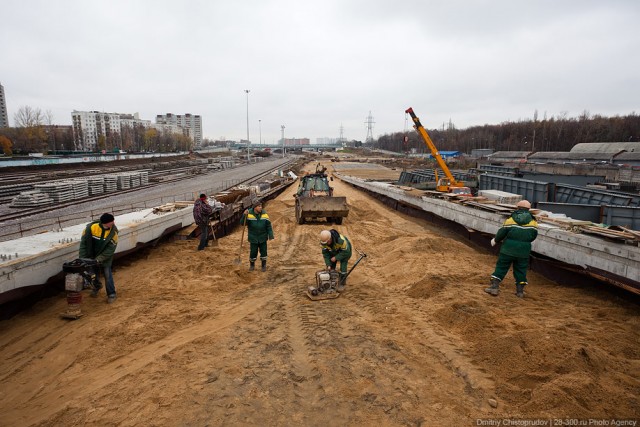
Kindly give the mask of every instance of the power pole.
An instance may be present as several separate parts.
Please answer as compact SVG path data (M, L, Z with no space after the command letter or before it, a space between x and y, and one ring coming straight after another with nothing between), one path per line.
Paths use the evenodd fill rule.
M249 94L250 90L244 90L246 94L247 114L246 121L247 119L247 160L249 164L250 162L250 152L249 131Z
M283 125L281 125L282 144L282 156L284 159L285 155L285 145L284 132L285 126Z
M371 111L369 111L369 115L367 117L365 122L364 122L367 126L367 134L365 142L369 143L374 141L373 140L373 126L375 123L371 114Z

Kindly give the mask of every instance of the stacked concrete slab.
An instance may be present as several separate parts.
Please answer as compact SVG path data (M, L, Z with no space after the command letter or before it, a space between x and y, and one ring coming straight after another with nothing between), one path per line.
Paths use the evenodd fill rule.
M46 194L57 203L65 202L67 201L74 200L74 194L73 183L69 181L60 181L62 182L39 184L35 184L35 189L41 192Z
M147 170L138 172L127 172L116 174L99 175L57 182L51 182L40 184L36 184L34 190L24 191L20 192L12 201L10 206L15 207L35 207L45 204L58 203L85 198L102 194L106 192L114 192L120 190L125 190L142 186L148 184L149 177L149 172ZM26 189L33 188L29 185Z
M25 191L14 197L11 202L10 207L18 207L22 208L31 207L36 207L49 205L54 203L54 200L46 194L36 190L31 191Z
M107 192L114 192L118 190L117 181L117 176L112 174L108 175L104 175L104 191Z
M84 179L75 179L70 181L73 186L74 199L81 199L89 197L89 192L88 181Z
M88 177L88 182L90 196L102 194L104 193L104 177L102 176L90 176L92 177Z
M515 204L522 199L522 195L495 190L479 190L478 195L482 197L486 197L487 199L496 201L497 203L508 204Z
M117 177L117 185L119 190L129 189L130 188L131 180L129 175L127 174L118 174Z

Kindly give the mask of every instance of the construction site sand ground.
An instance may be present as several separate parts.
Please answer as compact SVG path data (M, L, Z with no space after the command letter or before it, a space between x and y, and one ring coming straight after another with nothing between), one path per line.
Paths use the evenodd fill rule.
M197 426L212 425L389 425L486 425L483 420L542 419L559 426L556 420L637 420L640 415L640 320L637 300L598 287L582 287L578 275L573 283L556 283L530 272L526 299L516 299L510 273L497 299L483 292L497 257L425 222L395 212L369 196L335 179L335 192L348 198L351 213L338 230L369 256L352 272L346 292L338 299L313 302L303 293L323 265L318 237L326 223L296 225L294 207L295 185L264 206L273 223L276 239L269 244L268 272L248 272L248 244L243 242L240 266L234 264L240 245L241 228L201 252L196 251L197 241L168 241L114 263L118 300L108 306L103 292L97 300L84 296L82 318L72 322L58 317L67 308L64 295L42 301L30 309L0 324L0 426L143 425Z

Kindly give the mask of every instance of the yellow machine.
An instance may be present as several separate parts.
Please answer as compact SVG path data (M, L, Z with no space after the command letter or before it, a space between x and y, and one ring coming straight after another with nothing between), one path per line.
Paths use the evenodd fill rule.
M437 171L434 170L436 178L436 187L437 191L461 195L472 195L470 188L465 186L463 182L457 181L454 177L423 126L411 107L404 112L410 115L414 123L414 127L422 137L425 143L430 150L432 155L436 160L439 166L443 171L446 177L442 178L438 178Z

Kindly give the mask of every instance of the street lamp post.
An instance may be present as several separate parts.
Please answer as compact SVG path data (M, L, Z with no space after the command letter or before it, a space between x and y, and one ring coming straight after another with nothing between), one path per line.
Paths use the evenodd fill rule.
M284 159L285 155L285 145L284 132L285 126L283 125L281 125L282 139L282 156Z
M247 111L246 115L247 125L247 160L249 164L250 162L250 149L249 128L249 94L250 90L245 90L246 96L246 103L247 107L246 111Z
M261 132L261 119L259 119L259 141L260 145L262 145Z

